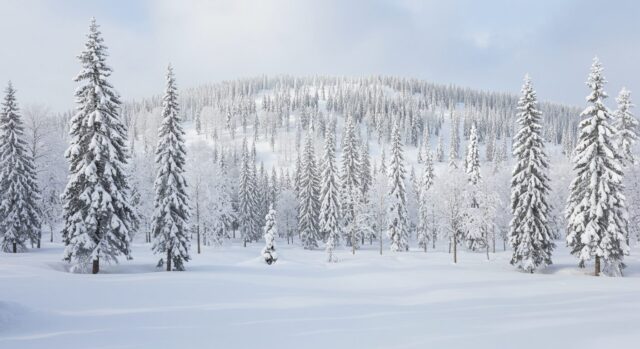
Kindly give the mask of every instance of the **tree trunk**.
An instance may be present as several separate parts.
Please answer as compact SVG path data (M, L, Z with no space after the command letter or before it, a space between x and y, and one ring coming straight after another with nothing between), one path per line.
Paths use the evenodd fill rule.
M197 245L197 253L199 254L201 253L200 234L200 220L199 199L199 190L197 190L196 193L196 225Z
M382 232L379 233L380 248L379 252L381 256L383 253L383 245L382 236Z
M93 260L92 270L92 274L96 274L99 273L99 268L100 270L99 263L99 257Z
M166 270L167 271L171 271L171 249L168 249L167 252Z
M600 264L600 257L598 256L596 256L595 261L595 276L599 276L600 274L601 267Z
M490 248L488 242L486 245L486 256L487 260L490 260L489 256L489 252Z
M351 243L352 251L352 255L355 255L355 241L357 241L357 238L353 235L353 231L352 233Z
M454 235L452 239L453 249L453 256L454 264L457 264L457 243L455 235Z
M17 253L17 244L18 243L14 242L12 244L12 251L13 253Z
M42 234L41 230L38 234L37 247L39 250L41 247Z
M196 228L197 242L197 253L199 254L201 253L201 249L200 228L199 223Z
M53 243L54 241L54 236L53 238L54 233L53 231L53 227L54 226L50 225L50 242Z

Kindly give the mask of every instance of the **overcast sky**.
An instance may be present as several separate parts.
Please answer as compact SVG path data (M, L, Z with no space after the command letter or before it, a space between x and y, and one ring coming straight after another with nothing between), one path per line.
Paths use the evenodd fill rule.
M0 82L14 81L20 103L45 103L57 112L73 107L75 84L72 79L80 69L76 57L82 50L91 15L97 18L110 54L108 62L114 70L112 82L125 100L162 93L166 63L173 62L180 88L204 83L263 74L328 75L398 75L489 90L518 92L525 73L530 73L540 97L547 100L583 105L587 91L584 85L593 56L598 55L605 66L609 95L614 96L623 85L640 94L640 1L552 0L523 1L497 0L475 1L361 0L272 1L268 0L156 1L117 0L105 1L70 0L51 1L21 0L0 0Z

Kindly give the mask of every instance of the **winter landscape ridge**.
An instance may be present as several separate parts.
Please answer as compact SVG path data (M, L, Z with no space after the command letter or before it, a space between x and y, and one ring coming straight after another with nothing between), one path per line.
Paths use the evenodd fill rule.
M536 76L524 75L518 92L498 92L393 75L262 75L194 85L184 64L168 64L158 74L166 79L153 96L132 98L119 94L118 66L111 67L113 22L91 19L78 59L74 110L54 112L45 104L23 103L22 80L8 81L0 107L0 348L247 348L251 347L312 348L575 348L632 347L639 342L640 294L640 169L637 121L630 89L609 90L628 81L607 81L607 60L584 56L584 82L573 87L586 96L582 104L555 103L538 98Z

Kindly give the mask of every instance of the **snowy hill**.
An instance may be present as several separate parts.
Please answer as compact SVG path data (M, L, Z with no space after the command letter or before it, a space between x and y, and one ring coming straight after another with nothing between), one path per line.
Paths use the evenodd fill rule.
M158 259L151 251L157 133L161 120L162 100L158 97L123 104L122 111L131 158L128 168L132 191L131 203L141 220L133 238L132 261L121 258L118 264L104 264L99 275L73 274L62 259L60 194L66 183L67 163L61 156L69 141L66 131L70 115L59 116L47 125L46 143L52 149L36 161L42 186L46 234L41 246L22 254L0 254L0 278L6 287L0 288L0 347L22 348L63 347L133 347L246 348L250 346L324 348L415 348L429 346L448 348L509 348L570 347L593 348L639 341L639 335L624 329L638 320L636 295L640 289L640 249L633 247L623 279L591 278L592 269L580 269L564 244L564 209L572 173L568 155L576 144L579 108L541 102L542 131L550 161L550 228L556 244L552 265L535 274L518 272L509 262L512 256L506 240L510 219L511 143L515 132L516 96L432 84L423 81L388 77L350 78L316 77L265 77L225 82L178 92L187 148L186 171L191 210L190 228L191 258L183 273L162 273L156 266ZM347 117L354 121L354 140L360 160L367 158L371 168L358 176L370 176L368 192L359 199L354 237L343 233L329 263L323 238L316 249L306 251L298 224L300 173L306 166L301 158L308 138L319 169L323 170L326 134L335 134L337 169L342 177ZM405 176L408 251L389 252L392 243L387 234L388 194L394 125L400 134ZM489 222L479 245L452 239L452 228L467 218L469 192L465 170L466 149L472 126L477 130L481 181L474 190L491 206L477 222ZM261 256L263 220L270 204L276 209L278 262L268 267ZM255 226L249 227L241 220L242 179L251 177ZM427 155L434 160L434 179L427 196L419 196ZM628 191L632 223L638 216L635 186ZM634 166L627 175L633 180L639 172ZM420 227L423 212L428 225ZM420 200L427 203L421 213ZM581 332L579 341L571 334Z

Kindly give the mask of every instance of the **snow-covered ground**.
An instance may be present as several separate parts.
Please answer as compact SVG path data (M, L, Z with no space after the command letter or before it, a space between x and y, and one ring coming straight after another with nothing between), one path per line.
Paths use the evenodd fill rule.
M134 245L134 260L104 268L104 273L96 275L70 274L61 260L62 247L57 244L23 254L0 254L0 348L293 348L593 348L632 347L640 342L640 248L633 249L624 278L593 277L575 267L576 261L563 246L554 255L555 264L543 273L530 275L516 271L508 264L509 252L498 252L487 262L483 253L462 252L459 264L453 265L444 243L438 251L378 254L377 245L367 246L353 256L346 250L340 251L340 263L329 264L323 251L308 251L278 244L280 258L274 266L268 266L258 257L261 245L206 248L189 263L186 272L162 272L155 269L155 259L144 244Z

